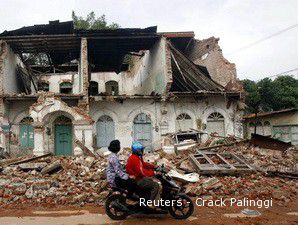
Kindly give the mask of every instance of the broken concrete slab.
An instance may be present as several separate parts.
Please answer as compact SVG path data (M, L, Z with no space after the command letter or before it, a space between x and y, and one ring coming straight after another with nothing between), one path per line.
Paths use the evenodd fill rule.
M208 189L216 189L221 187L222 185L222 184L217 178L213 177L214 178L209 178L208 180L204 181L204 183L202 185L203 188Z
M194 167L193 166L189 160L186 160L184 161L180 164L179 169L180 169L188 173L195 171Z
M247 209L247 208L241 211L241 213L243 213L245 215L256 215L257 216L262 214L256 210Z
M172 170L168 172L168 175L172 177L172 178L183 182L187 182L194 183L198 181L199 181L200 177L199 174L195 173L185 174L178 173L176 170Z
M47 166L47 163L21 163L23 164L19 164L18 167L20 169L26 172L26 171L35 170L40 171L45 167Z
M34 194L34 190L33 190L32 186L28 189L27 190L25 194L25 196L29 199L33 198Z
M52 174L56 172L57 172L63 168L59 160L58 160L42 169L41 174Z

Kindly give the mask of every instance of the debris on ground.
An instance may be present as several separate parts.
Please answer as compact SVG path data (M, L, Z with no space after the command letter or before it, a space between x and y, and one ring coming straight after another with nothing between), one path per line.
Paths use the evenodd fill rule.
M169 171L168 174L170 176L175 180L177 180L184 183L194 183L198 182L200 178L199 174L196 173L182 174L173 169Z
M194 146L174 154L168 154L161 150L145 153L144 160L159 165L163 165L171 172L169 173L189 196L209 199L232 198L232 197L254 199L272 199L277 205L285 205L297 198L298 190L298 181L295 175L298 171L298 151L296 146L284 151L262 149L240 139L229 137L227 141L218 148L218 142L208 140L207 143ZM0 207L12 207L17 204L40 205L69 205L102 204L109 193L105 172L107 155L98 157L89 153L85 156L57 156L47 155L36 157L27 156L14 159L8 158L0 160L0 194ZM212 152L218 154L234 154L250 166L256 169L251 174L216 174L209 175L203 174L196 170L189 157L199 152ZM123 149L119 154L120 162L125 163L130 154L130 149ZM209 143L214 143L215 148L201 149L205 147L211 147Z
M195 166L197 171L201 174L233 174L246 173L253 172L254 168L249 165L243 160L235 154L233 153L221 153L201 151L197 151L195 154L191 154L190 157L191 161L194 165Z
M241 213L245 215L256 216L261 215L261 213L259 211L255 210L247 209L247 208L241 211Z

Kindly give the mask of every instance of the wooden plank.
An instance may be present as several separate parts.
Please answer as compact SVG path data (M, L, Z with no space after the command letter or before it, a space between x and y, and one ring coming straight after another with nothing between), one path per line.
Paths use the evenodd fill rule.
M225 158L220 155L221 154L216 154L218 157L228 165L229 165L231 169L237 169L235 167L226 160L224 159Z
M245 161L241 159L236 155L233 153L230 154L238 161L242 163L242 164L247 166L248 168L253 169L250 165L248 165Z
M239 157L232 153L226 153L222 154L211 152L206 152L204 153L200 151L199 150L197 154L190 155L190 160L200 174L239 174L252 172L255 170L243 160L242 161ZM224 163L225 164L215 164L212 160L208 155L211 155L219 157ZM230 164L226 158L225 160L225 156L227 156L231 157L236 160L236 164ZM204 164L199 163L198 159L205 159L209 164L206 163ZM245 168L239 168L239 166L243 167ZM204 157L199 157L202 156Z
M16 165L28 162L30 162L43 158L54 155L52 153L48 153L43 155L35 157L34 157L27 159L22 160L8 164L8 166L12 165Z

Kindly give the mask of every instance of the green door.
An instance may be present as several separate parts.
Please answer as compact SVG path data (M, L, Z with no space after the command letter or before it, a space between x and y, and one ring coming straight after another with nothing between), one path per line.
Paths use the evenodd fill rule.
M72 155L72 126L70 125L56 125L55 128L55 154L58 155Z
M20 127L20 142L21 148L34 148L34 129L32 125L28 124L21 124Z

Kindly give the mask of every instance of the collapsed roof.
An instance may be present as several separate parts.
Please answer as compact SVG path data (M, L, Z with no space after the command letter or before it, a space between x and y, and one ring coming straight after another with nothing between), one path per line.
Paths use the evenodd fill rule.
M81 44L81 38L88 38L88 62L98 71L113 71L117 73L121 71L125 55L131 52L137 52L141 50L150 50L153 45L162 37L168 38L171 54L171 61L173 76L173 81L170 92L190 93L203 91L212 92L221 92L226 91L224 87L212 80L206 67L195 64L188 58L184 54L194 40L194 32L169 32L157 33L157 27L154 26L143 29L137 28L125 28L102 30L81 30L74 29L73 21L62 22L56 21L50 21L49 24L29 26L10 31L5 31L0 34L0 38L8 43L15 53L21 56L24 53L31 53L35 54L42 53L46 53L52 65L57 66L80 58Z
M142 50L149 50L155 42L161 36L156 33L157 28L156 26L143 29L131 29L123 28L111 30L75 30L72 21L66 22L52 21L48 24L44 25L37 25L26 27L11 31L5 31L0 34L0 38L6 41L14 51L16 54L29 53L38 53L42 52L49 55L53 64L57 65L65 63L80 57L80 42L82 37L88 37L88 49L89 61L93 64L101 65L102 71L112 71L119 72L125 55L130 52L136 52Z
M206 68L201 66L200 67L196 65L171 44L169 44L171 51L171 60L173 75L173 83L171 87L171 92L196 92L204 90L205 91L211 91L218 92L223 91L226 89L211 79L208 72Z

